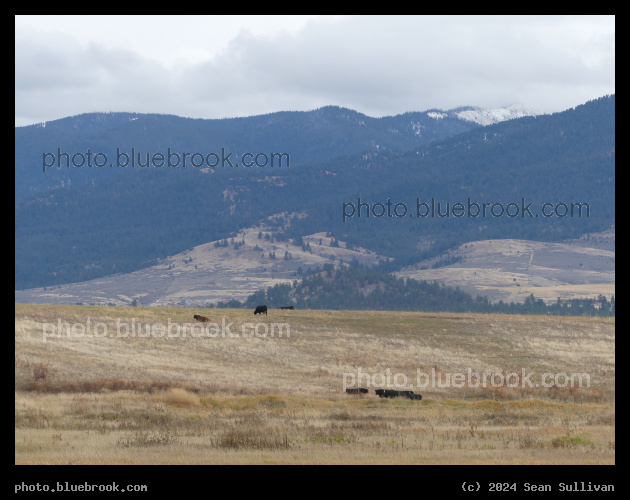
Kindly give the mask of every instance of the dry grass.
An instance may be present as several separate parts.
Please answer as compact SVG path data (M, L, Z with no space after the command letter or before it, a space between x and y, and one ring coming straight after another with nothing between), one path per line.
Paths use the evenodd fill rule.
M174 406L199 406L200 402L199 397L192 393L184 389L180 388L171 388L160 398L166 404Z
M449 256L462 258L462 262L433 269L433 265L446 256L442 255L402 270L396 275L445 284L452 287L458 286L474 296L478 294L486 296L493 302L499 301L521 303L531 294L549 304L554 304L559 296L562 300L596 298L601 293L609 299L615 292L615 258L613 232L601 233L590 240L596 247L588 247L584 240L580 243L554 243L512 239L473 241L449 251ZM601 248L597 248L596 240L601 239L609 241Z
M209 322L232 324L231 332L240 334L243 323L290 323L290 337L223 337L205 338L117 336L121 324L192 324L196 309L177 309L15 305L15 461L20 464L299 463L564 464L609 464L615 461L615 408L614 319L339 311L271 311L268 318L253 317L250 310L213 310ZM589 373L591 387L503 387L481 386L474 376L459 387L415 387L419 372L444 377L470 371L505 375L525 369L537 383L544 372ZM405 374L411 389L424 395L423 401L380 399L373 394L352 397L342 393L344 379L360 373L366 374L360 386L372 381L376 373ZM44 324L87 324L88 317L92 325L102 323L113 336L63 336L43 338Z
M174 307L185 299L197 306L203 306L205 301L216 303L234 298L243 301L256 290L262 290L278 284L292 284L298 267L314 269L339 260L346 262L356 259L369 267L386 258L356 246L353 250L346 249L343 242L338 246L330 246L333 239L324 232L303 237L304 244L310 243L310 252L287 241L280 242L257 238L259 233L270 234L273 230L264 224L259 227L242 229L234 239L237 243L244 240L244 246L235 250L233 243L225 247L215 247L215 242L206 243L165 259L157 265L134 272L52 287L37 288L15 292L17 301L41 303L113 305L121 306L131 304L134 299L146 306ZM271 251L283 255L286 250L292 255L290 260L279 259L271 261L268 256ZM301 214L279 214L288 220ZM256 282L253 288L249 282Z

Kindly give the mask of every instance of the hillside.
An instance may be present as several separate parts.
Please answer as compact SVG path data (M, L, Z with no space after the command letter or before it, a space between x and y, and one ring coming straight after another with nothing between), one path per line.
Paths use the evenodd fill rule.
M553 243L511 239L468 242L432 259L426 260L397 272L397 276L429 281L460 288L468 293L487 296L490 301L522 302L532 293L550 305L558 299L595 298L602 294L609 299L615 292L615 253L614 248L615 234L614 230L587 236L582 239L565 243Z
M26 303L115 305L172 306L183 305L205 307L234 299L244 301L253 292L278 284L291 283L302 278L310 269L322 268L327 264L336 265L353 262L370 267L375 266L382 257L359 247L348 250L343 242L336 246L330 246L335 239L323 233L303 236L301 246L291 241L276 241L271 226L262 226L243 230L233 239L219 240L201 245L161 260L159 264L134 272L115 275L83 282L31 289L15 292L15 303Z
M169 149L174 153L218 153L222 158L222 150L232 154L229 165L243 164L243 155L247 153L289 153L292 167L332 158L372 151L405 151L478 127L480 110L471 107L448 111L411 112L391 117L373 118L346 108L328 106L308 112L280 112L258 116L224 119L193 119L167 115L131 113L89 113L15 129L15 153L16 201L20 201L35 193L41 194L51 189L84 185L112 176L129 175L132 168L108 167L97 167L102 158L96 158L97 153L105 154L112 163L121 152L130 156L132 148L144 158L145 154L167 153ZM85 165L76 167L80 162L80 157L67 159L60 153L84 155ZM522 111L505 115L503 119L527 115ZM93 162L86 161L89 148Z
M335 269L348 264L365 268L372 268L387 259L361 247L348 247L347 243L323 233L304 236L300 242L289 240L276 241L277 234L265 225L243 230L233 239L219 240L198 246L162 260L156 265L137 271L77 283L15 291L15 303L107 305L178 306L212 307L235 300L250 306L269 302L263 291L278 284L292 286L296 280L302 289L301 280L315 269ZM580 239L560 244L519 240L494 240L470 242L438 256L397 272L396 276L445 285L454 290L434 295L427 301L418 296L413 303L389 293L365 302L360 296L331 299L324 296L291 295L279 290L269 304L275 307L292 304L305 308L321 308L429 310L476 310L477 305L474 300L477 296L487 297L490 302L521 303L532 294L549 305L558 300L589 299L597 301L601 295L610 300L615 293L614 231L588 235ZM451 301L455 295L455 287L469 295L458 308ZM299 215L281 214L285 220L294 221ZM361 288L363 294L374 292L374 285ZM369 279L382 280L375 275Z
M284 219L271 224L279 239L294 239L322 232L385 257L379 266L384 271L397 271L468 242L492 239L520 239L555 243L608 229L614 224L615 172L614 96L607 96L555 115L519 118L469 130L403 151L376 143L366 151L337 156L341 150L320 141L311 145L321 153L317 162L272 168L136 169L102 177L87 185L74 182L55 189L34 193L16 202L15 225L15 289L62 285L150 267L165 258L209 242L235 237L239 231L257 226L274 214L301 213L289 226ZM339 127L344 123L362 130L359 117L342 110L325 108L323 115L332 113ZM483 206L496 206L498 211L479 216L452 212L456 206ZM348 130L316 120L318 134L351 134ZM439 204L436 216L420 215L420 203ZM417 137L378 122L392 137ZM295 139L291 158L300 156L307 144ZM265 150L292 151L280 142L268 143ZM540 211L547 203L561 212L548 217ZM582 208L573 217L560 210L577 204ZM261 117L255 130L271 134ZM397 212L378 215L386 203ZM426 116L427 123L442 123L442 119ZM400 115L413 131L409 115ZM16 174L16 191L24 179ZM158 151L169 143L153 144ZM347 218L353 206L357 209L355 215Z

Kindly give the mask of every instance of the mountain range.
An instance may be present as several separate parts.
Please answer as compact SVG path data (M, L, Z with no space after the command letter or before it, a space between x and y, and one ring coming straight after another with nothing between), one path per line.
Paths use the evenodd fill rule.
M173 256L211 242L244 241L242 250L268 254L302 253L306 240L321 235L350 253L332 259L394 272L418 271L429 261L473 241L505 239L558 243L614 228L615 99L612 94L554 115L531 116L522 107L491 111L468 107L449 111L431 110L375 119L344 108L328 107L308 112L284 112L261 116L216 120L187 119L173 116L126 113L87 114L15 129L15 290L57 286L164 266ZM166 167L168 155L189 153L187 166ZM264 232L280 252L244 236ZM72 166L88 159L99 160L104 166ZM148 160L164 159L162 166L138 166ZM476 206L487 208L486 214L472 215ZM299 274L288 265L286 279ZM442 267L462 263L442 259ZM120 159L129 159L126 167L118 166ZM285 164L269 165L273 157ZM131 167L132 150L138 163ZM576 217L567 213L575 207Z

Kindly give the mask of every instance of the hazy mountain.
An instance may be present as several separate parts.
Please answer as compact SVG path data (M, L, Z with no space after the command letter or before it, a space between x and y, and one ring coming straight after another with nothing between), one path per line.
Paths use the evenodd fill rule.
M557 241L607 229L614 224L614 96L608 96L554 115L522 117L483 127L457 116L468 111L484 116L480 110L465 108L447 112L436 110L375 119L350 110L329 107L310 112L288 112L256 117L220 120L194 120L162 115L112 114L85 115L16 130L16 208L15 219L16 289L81 281L137 270L193 247L232 236L274 214L286 214L268 222L277 242L324 231L383 256L381 268L391 271L415 264L468 241L498 238ZM85 152L89 149L115 159L117 150L164 154L168 151L229 154L238 167L78 167L41 169L45 152ZM433 200L453 209L456 203L499 204L522 210L531 202L532 217L418 217L418 205ZM290 167L243 167L244 153L289 153ZM561 207L572 203L589 204L589 217L539 217L540 207L545 201ZM360 201L374 208L389 201L400 209L394 216L344 217L344 211Z
M136 155L177 153L217 154L222 159L222 152L231 153L230 162L242 164L244 153L287 153L293 166L370 151L388 151L401 152L478 127L480 123L467 113L480 113L476 108L461 108L451 111L432 110L424 112L412 112L391 117L373 118L349 109L330 106L307 112L281 112L251 117L222 119L190 119L170 115L123 113L89 113L15 129L15 158L16 202L31 193L69 185L86 184L105 177L126 174L128 169L118 169L114 160L118 153L130 155L133 148ZM99 152L109 158L104 167L87 167L88 148L92 159ZM504 119L516 116L507 112ZM102 163L102 156L92 163ZM53 166L44 169L44 164Z

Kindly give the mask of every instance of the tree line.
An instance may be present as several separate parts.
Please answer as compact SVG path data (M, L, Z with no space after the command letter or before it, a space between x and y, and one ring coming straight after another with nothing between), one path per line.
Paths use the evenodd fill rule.
M497 313L504 314L615 317L615 298L613 294L610 299L600 294L597 298L558 300L550 305L531 294L523 303L503 302L491 303L486 296L478 295L474 297L456 287L410 278L403 278L369 269L346 267L335 270L332 264L325 264L323 269L317 268L299 282L295 280L292 284L280 284L255 292L243 302L234 299L226 303L219 303L217 307L252 308L264 304L271 308L293 305L297 309L364 310L439 312Z

